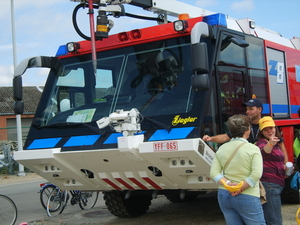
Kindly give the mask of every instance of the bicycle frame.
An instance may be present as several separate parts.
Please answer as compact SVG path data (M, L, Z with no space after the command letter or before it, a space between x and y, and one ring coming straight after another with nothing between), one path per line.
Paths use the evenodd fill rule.
M96 203L98 198L99 192L88 192L76 190L73 190L65 191L61 189L53 184L49 182L45 183L40 184L41 189L40 190L40 199L42 206L46 209L48 216L51 216L51 213L58 212L58 214L61 214L66 206L70 196L71 194L71 199L70 201L71 205L79 204L79 205L82 210L92 208L94 207ZM44 202L44 197L47 197L47 203L45 200ZM49 188L48 192L45 190Z

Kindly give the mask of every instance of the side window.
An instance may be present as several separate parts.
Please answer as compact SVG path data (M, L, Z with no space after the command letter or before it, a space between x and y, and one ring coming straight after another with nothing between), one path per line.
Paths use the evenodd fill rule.
M85 86L84 75L84 71L82 68L70 69L67 67L65 68L64 69L64 76L60 76L58 79L57 86L64 86L79 87L83 87Z
M115 91L115 87L113 86L113 82L112 71L108 69L97 69L96 79L95 92L96 99L93 101L98 101L108 96L113 96Z
M59 96L58 97L59 106L59 111L65 111L71 108L81 106L85 104L85 95L82 89L85 85L84 75L84 71L83 68L74 67L70 66L69 68L68 66L64 68L63 74L64 75L59 77L57 83Z
M265 64L264 47L263 40L250 36L246 36L246 40L249 44L250 45L246 48L248 69L249 91L249 97L250 99L252 95L256 96L262 103L266 103L268 97L267 88L266 69Z
M285 56L285 52L275 49L267 47L268 73L268 78L270 90L271 110L273 118L281 118L285 117L286 118L290 117L290 109L288 93L288 86L287 82Z
M222 108L221 111L223 120L227 120L231 115L236 114L241 114L245 111L241 104L244 102L245 96L245 77L246 70L245 49L229 41L231 36L227 34L223 34L220 53L217 63L217 70L219 78L219 86L221 101L220 103ZM225 123L222 129L226 129Z

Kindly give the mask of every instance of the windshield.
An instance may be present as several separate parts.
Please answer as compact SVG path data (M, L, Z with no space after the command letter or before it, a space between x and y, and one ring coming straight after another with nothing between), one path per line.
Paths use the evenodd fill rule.
M190 55L190 46L184 38L180 39L163 41L106 52L98 53L97 58L97 71L94 73L91 60L85 60L86 56L75 57L61 60L63 66L59 69L59 73L54 82L52 90L48 98L47 102L41 110L42 114L42 118L40 126L44 126L62 123L86 123L94 121L107 116L111 113L119 109L128 110L135 108L145 117L149 117L157 115L178 114L188 113L192 108L195 93L191 90L191 77L192 73L191 69L190 62L184 55Z

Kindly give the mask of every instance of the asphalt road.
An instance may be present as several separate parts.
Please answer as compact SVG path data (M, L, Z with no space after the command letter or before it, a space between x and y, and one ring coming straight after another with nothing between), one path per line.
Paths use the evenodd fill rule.
M16 225L26 221L28 225L75 225L79 224L92 225L104 225L108 224L125 225L150 225L154 224L171 225L197 225L201 224L210 225L224 225L225 223L216 198L216 193L212 193L198 197L197 201L186 203L172 203L163 196L158 196L158 198L152 200L152 204L146 214L136 218L118 218L109 213L105 205L101 195L99 195L99 199L94 209L86 210L81 210L78 205L73 206L69 205L62 214L51 217L47 216L39 201L39 184L45 180L37 180L11 184L0 184L0 193L5 194L12 198L15 202L18 208L18 218ZM282 207L282 212L284 220L283 225L296 225L295 215L299 205L284 204Z
M20 223L33 221L47 219L46 211L42 208L39 197L40 183L47 182L44 180L33 180L35 181L30 181L14 183L10 184L0 184L0 193L9 196L15 203L17 207L18 211L18 216L17 220L15 224L19 225ZM75 213L81 211L79 205L72 206L69 203L63 213ZM102 196L99 195L99 201L97 202L96 207L103 206L105 205L103 199L102 201Z
M109 213L106 207L98 207L88 210L81 211L76 213L62 214L56 217L46 218L46 220L40 220L29 223L29 225L78 225L76 224L95 225L117 224L124 225L157 225L155 224L172 225L202 224L209 225L226 225L222 214L219 209L215 194L211 194L198 198L195 202L183 203L173 203L166 199L165 197L161 196L153 200L149 210L144 215L134 218L118 218Z

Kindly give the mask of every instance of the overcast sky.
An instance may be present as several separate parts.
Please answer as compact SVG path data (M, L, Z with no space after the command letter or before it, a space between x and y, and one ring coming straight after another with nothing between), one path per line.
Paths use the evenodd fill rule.
M23 59L34 56L42 55L49 56L54 56L59 46L71 41L78 41L82 40L74 30L71 19L73 10L78 3L67 0L13 0L14 6L15 33L16 41L16 64L20 63ZM220 12L237 19L250 18L254 20L257 25L279 32L283 36L287 38L300 37L300 0L178 0L213 12ZM1 58L0 65L0 86L12 86L12 82L14 67L12 43L11 12L11 0L0 0L0 54ZM150 25L156 25L156 23L126 18L115 19L110 17L109 19L113 19L115 24L110 33L111 34L143 27ZM23 77L23 86L40 86L44 85L47 75L47 69L30 69ZM82 9L79 13L80 28L89 34L89 25L87 12ZM131 7L126 4L125 8L127 12L150 16L157 16L137 7Z

